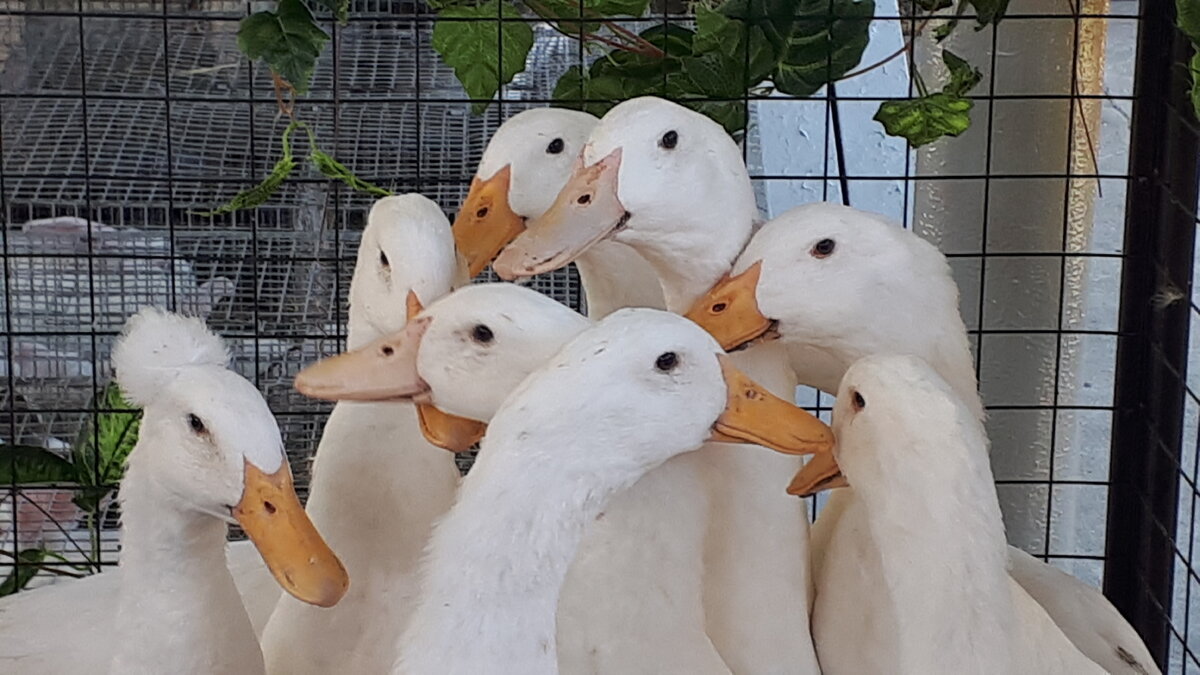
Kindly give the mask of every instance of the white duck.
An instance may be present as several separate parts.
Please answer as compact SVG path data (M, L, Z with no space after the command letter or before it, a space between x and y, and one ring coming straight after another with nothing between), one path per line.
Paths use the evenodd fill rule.
M558 661L564 673L729 673L706 634L700 597L704 529L675 527L669 545L663 545L662 522L696 523L695 512L710 508L701 485L695 480L663 497L660 478L679 477L679 472L660 467L610 503L602 518L589 526L576 559L569 569L558 608ZM592 322L546 296L513 284L482 284L463 288L431 304L415 320L418 330L405 330L356 350L312 365L296 377L298 389L328 398L369 397L385 400L408 396L430 401L448 413L482 421L490 420L510 392L530 373L547 362L570 339Z
M695 449L714 436L726 441L747 439L793 453L827 450L833 439L823 424L794 406L770 395L732 367L711 338L681 317L647 308L618 311L576 338L514 391L491 422L479 460L462 484L455 506L434 531L423 579L421 601L404 636L396 673L450 675L501 672L541 675L557 673L555 616L559 592L573 555L587 528L603 513L610 498L671 457Z
M687 316L709 330L727 349L774 338L788 349L800 382L833 394L849 365L864 357L879 354L908 354L920 357L935 368L977 420L983 417L967 335L958 310L958 293L945 258L932 244L877 215L834 204L818 203L796 207L762 226L740 257L732 274L697 301ZM1137 674L1158 672L1145 645L1119 613L1096 589L1014 547L1008 547L1012 577L1039 602L1081 652L1111 672ZM818 593L814 622L819 622L824 603L818 591L830 582L829 575L847 570L826 570L823 560L829 551L839 547L853 548L865 556L861 522L844 523L855 499L854 489L835 490L813 529L814 572ZM809 463L796 490L811 492L836 481L836 466L822 456ZM835 607L842 599L832 596L827 602Z
M198 603L190 620L202 621L214 611L230 613L230 626L243 627L237 617L250 615L250 625L238 644L251 643L260 664L257 636L281 591L251 539L229 545L228 559L224 553L225 524L182 510L167 509L148 501L157 496L152 488L185 478L162 473L171 467L156 468L151 449L139 463L131 458L125 483L121 487L125 525L125 543L120 566L112 571L11 596L0 600L0 670L24 673L85 673L108 661L118 644L125 644L119 634L141 631L133 623L148 622L156 628L155 614L139 616L126 609L115 626L112 618L121 603L139 602L145 594L125 578L168 582L158 571L162 558L147 560L138 554L157 538L181 536L180 531L145 526L147 520L186 527L199 537L189 547L173 550L181 567L203 571L196 584L216 585L209 603ZM132 349L133 341L127 336L125 357L114 356L122 386L130 396L137 395L137 366L155 364L153 358L210 359L212 372L219 366L224 375L212 375L229 394L238 396L239 405L221 414L221 428L242 429L260 440L268 423L273 434L279 434L258 393L246 392L244 380L224 371L224 351L216 337L199 334L204 325L178 318L164 318L147 311L129 325L142 328L135 337L157 334L179 337L178 353L162 351L158 354ZM139 443L169 445L182 454L189 446L179 443L169 423L149 424L163 415L147 408ZM212 568L219 561L227 566L242 600L237 602L223 591L224 575ZM142 639L132 639L126 645L137 652L127 658L139 658L148 643ZM174 399L166 395L160 405L185 405L184 393L174 391ZM211 382L193 395L210 397L217 384ZM150 595L157 604L172 602L172 597ZM259 454L280 448L279 442L258 450ZM245 449L240 446L222 449L228 455ZM172 370L163 365L159 376L166 379ZM183 465L190 471L200 466L192 460ZM194 597L200 592L180 583ZM157 644L181 646L178 640ZM143 400L157 403L158 395ZM215 513L219 509L211 506L206 513ZM142 368L151 375L159 370ZM153 479L139 480L143 473Z
M594 129L573 174L548 211L529 225L492 264L502 278L527 276L564 266L602 241L627 244L647 260L659 278L668 309L681 313L727 272L750 236L758 215L753 190L738 147L719 125L699 114L662 99L647 97L623 102L612 109ZM673 460L662 468L688 471L708 482L712 509L688 525L706 532L703 609L709 636L731 670L739 673L818 672L815 653L809 640L808 510L772 488L780 476L796 471L798 460L761 453L731 453L715 444L698 453ZM734 357L738 365L777 394L791 395L796 383L781 350L769 345ZM680 537L681 520L662 517L657 542L668 547ZM654 488L660 494L674 494L681 490L665 485Z
M307 511L342 557L355 582L342 602L333 609L317 609L284 596L263 631L263 649L269 671L288 674L344 672L353 673L385 673L396 656L394 634L405 626L416 598L418 562L434 520L449 509L459 477L452 455L422 439L422 423L409 402L344 402L337 404L325 425L314 463ZM458 270L449 221L437 205L419 194L385 197L373 205L362 237L349 294L348 346L353 349L405 327L407 297L411 294L430 301L449 292Z
M227 369L228 355L221 341L199 321L147 307L129 320L112 354L118 381L129 400L144 409L139 436L119 491L123 515L120 590L103 623L107 630L81 635L53 633L41 644L28 643L29 653L7 652L0 658L0 671L32 673L80 673L111 666L111 673L158 673L169 667L176 672L245 674L264 672L260 647L224 559L228 522L240 524L281 586L303 601L331 607L343 596L349 581L344 568L308 520L295 493L277 425L260 393L246 380ZM16 625L40 618L21 607L6 612L4 623Z
M1010 577L1004 527L989 462L987 438L974 403L966 403L925 361L913 356L871 356L852 364L843 377L833 412L837 444L833 456L855 493L868 549L879 567L863 571L858 551L830 550L823 565L844 570L838 581L819 585L814 628L823 672L831 675L887 672L908 675L977 673L1071 675L1107 672L1077 650L1036 601Z
M537 108L521 112L504 122L493 135L481 158L469 192L455 220L454 233L458 249L467 261L470 277L478 275L504 246L523 231L527 220L539 217L547 210L570 175L585 142L599 120L590 114L562 108ZM576 260L586 299L587 314L596 320L622 307L664 307L661 290L654 272L642 257L624 244L602 241Z

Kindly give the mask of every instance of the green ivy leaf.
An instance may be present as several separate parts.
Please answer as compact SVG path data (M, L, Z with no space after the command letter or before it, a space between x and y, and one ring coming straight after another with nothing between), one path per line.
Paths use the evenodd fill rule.
M76 483L78 477L76 467L69 461L49 450L40 447L0 444L0 485L22 484Z
M933 31L933 35L936 42L941 42L951 34L958 24L958 20L957 18L949 20L935 27Z
M939 92L912 100L883 102L873 119L882 123L888 135L906 138L914 149L945 136L958 136L970 126L969 112L974 105L971 100Z
M44 562L49 552L45 548L22 549L17 555L16 564L13 569L0 585L0 597L11 595L25 588L35 575L38 570L37 565Z
M451 7L440 11L432 36L432 45L446 64L454 69L456 77L470 96L477 99L490 99L498 92L500 86L509 82L525 68L526 58L534 42L533 29L525 22L500 22L495 19L502 14L507 18L520 18L519 12L512 6L499 0L490 0L475 7ZM473 111L477 114L487 108L487 102L473 104ZM468 19L465 21L449 21L445 19Z
M347 24L349 14L350 0L317 0L318 3L331 11L338 22L343 25Z
M788 40L787 51L775 70L772 80L779 91L797 96L809 96L829 82L839 79L858 65L869 41L869 27L874 14L874 0L800 0L800 6Z
M960 2L969 3L974 10L977 16L976 22L976 30L980 30L990 24L998 24L1003 18L1006 12L1010 0L960 0Z
M693 32L675 24L653 26L640 33L641 37L660 48L668 55L663 59L625 51L614 51L597 60L585 71L576 66L569 68L557 81L553 95L559 105L583 110L600 117L617 103L630 98L646 95L668 96L674 87L669 82L683 71L682 58L692 55ZM594 100L588 104L583 100Z
M277 12L259 12L243 19L238 30L238 44L241 51L253 60L263 59L272 70L289 83L300 93L308 91L316 61L329 37L316 23L311 13L301 0L280 0Z
M736 78L739 74L746 87L753 87L769 76L784 51L784 38L780 32L778 23L759 16L748 22L732 18L720 11L712 10L701 5L696 8L696 23L697 27L694 49L697 54L718 52L732 59L733 68L731 74ZM721 9L730 12L743 10L750 11L751 7L733 5L727 2ZM789 26L792 20L785 14L782 22Z
M943 52L943 61L950 72L950 82L939 92L931 93L912 100L883 102L873 119L882 123L888 135L906 138L912 147L919 147L945 136L958 136L970 126L970 112L974 102L962 97L981 80L981 73L966 62L947 50Z
M128 455L136 444L141 417L140 410L126 401L118 385L111 381L97 397L97 408L106 412L97 413L94 424L86 425L72 451L74 463L80 475L79 483L101 487L116 484L121 480Z
M942 90L947 93L959 96L965 95L981 81L982 75L979 70L971 66L968 62L954 54L947 49L942 51L943 61L949 72L950 80Z

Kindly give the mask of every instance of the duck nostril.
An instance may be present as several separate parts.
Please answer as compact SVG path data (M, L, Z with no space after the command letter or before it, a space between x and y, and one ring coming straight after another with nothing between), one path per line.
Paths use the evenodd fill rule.
M266 512L270 515L275 514L277 509L269 500L264 503L264 508Z
M394 349L389 345L384 345L381 350L384 356L389 357L394 354Z
M577 203L581 205L585 205L591 202L591 194L582 194L577 199Z

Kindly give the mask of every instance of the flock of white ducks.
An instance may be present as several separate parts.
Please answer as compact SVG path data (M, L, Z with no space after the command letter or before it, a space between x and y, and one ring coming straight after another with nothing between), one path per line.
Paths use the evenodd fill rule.
M112 357L119 384L144 411L142 431L123 484L123 553L118 570L17 595L0 602L0 671L32 673L285 673L524 674L563 673L1158 673L1142 641L1097 590L1005 544L969 347L948 265L934 246L872 214L831 204L804 205L762 224L739 149L723 130L703 116L656 97L616 105L603 119L555 108L524 111L503 124L489 143L453 228L436 204L416 194L381 199L369 213L350 291L349 352L309 366L295 381L301 393L337 402L317 451L307 513L298 506L275 422L257 390L228 370L223 345L200 322L149 309L132 318ZM489 264L505 279L531 276L573 263L584 282L589 318L517 284L466 284ZM837 395L832 430L789 402L796 383ZM461 482L452 456L482 437L479 459ZM810 532L804 494L834 490ZM240 523L251 540L224 546L227 522Z

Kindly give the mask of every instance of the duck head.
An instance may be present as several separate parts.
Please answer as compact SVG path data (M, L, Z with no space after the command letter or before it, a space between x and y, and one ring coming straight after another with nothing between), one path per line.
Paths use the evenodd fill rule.
M547 212L529 222L527 229L510 244L495 261L492 268L504 279L525 277L563 267L600 241L611 240L631 246L656 268L670 306L702 279L704 290L728 269L748 238L757 213L752 186L737 145L718 123L684 107L655 97L642 97L618 104L595 126L568 180Z
M557 108L539 108L520 112L500 126L490 140L482 156L468 194L452 226L457 249L466 261L470 278L478 275L507 244L524 231L527 219L539 216L548 209L567 177L589 134L599 120L593 116L579 111Z
M381 198L371 208L361 240L349 294L349 345L352 349L403 328L407 320L407 299L411 290L426 303L447 294L458 281L466 281L456 254L449 221L436 203L418 194L406 194Z
M927 362L917 356L889 354L871 356L858 360L847 370L838 390L833 412L833 428L838 440L837 446L826 461L852 486L866 490L892 489L907 490L921 489L920 480L953 484L963 483L963 475L955 473L965 466L986 479L971 481L992 490L992 482L988 467L986 435L972 410ZM797 475L788 489L789 493L807 497L824 487L806 465Z
M625 485L673 456L696 449L708 441L758 444L793 455L829 451L834 440L829 428L809 413L773 395L738 370L709 335L684 318L661 310L621 309L579 335L517 388L494 419L486 442L511 442L513 452L555 452L590 476L615 471ZM559 462L555 455L545 461Z
M531 372L546 362L565 342L591 324L586 318L544 295L516 285L497 283L467 286L421 309L414 299L414 318L404 329L361 348L314 364L297 375L296 388L306 395L333 400L411 400L438 411L434 414L466 421L458 424L423 420L422 428L430 442L448 449L463 451L481 436L485 425L511 391ZM467 423L474 423L473 433L467 433Z
M788 345L799 382L834 393L849 365L866 356L878 354L914 354L936 365L981 419L982 413L966 331L958 311L958 291L945 258L932 244L878 215L830 203L815 203L794 208L760 227L729 274L693 304L685 315L710 332L727 349L737 349L758 341L779 340ZM811 491L846 485L831 455L815 457L801 473Z
M172 507L239 524L251 539L278 583L290 594L307 603L327 607L337 603L349 587L348 573L311 523L295 493L279 430L262 396L248 381L227 369L228 357L223 343L198 320L148 308L131 318L113 351L113 362L120 386L130 401L144 409L138 442L130 458L130 472L151 481L174 500Z

